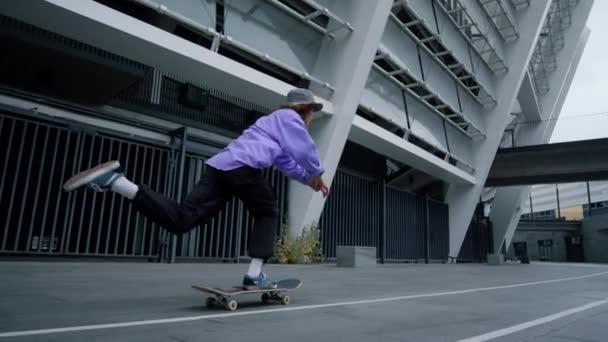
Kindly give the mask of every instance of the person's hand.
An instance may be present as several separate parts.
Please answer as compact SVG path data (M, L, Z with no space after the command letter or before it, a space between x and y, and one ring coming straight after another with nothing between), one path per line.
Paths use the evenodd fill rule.
M321 177L310 177L308 181L309 184L312 189L316 192L322 192L323 196L323 197L327 197L329 190L328 188Z

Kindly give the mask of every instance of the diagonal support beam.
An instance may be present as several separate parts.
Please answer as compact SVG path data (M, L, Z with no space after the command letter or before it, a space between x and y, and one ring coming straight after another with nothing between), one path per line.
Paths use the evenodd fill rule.
M518 13L517 21L520 25L521 31L528 33L513 43L510 49L505 51L505 58L508 62L509 72L499 76L495 80L496 106L488 111L483 129L487 137L471 148L472 165L476 171L476 184L472 186L466 186L450 185L446 198L449 207L450 241L449 255L454 257L458 255L474 211L478 203L495 154L502 138L502 133L509 122L511 108L515 100L532 54L533 49L538 39L543 23L539 18L544 18L548 12L550 4L550 0L536 0L527 9Z
M557 118L559 115L579 63L590 33L588 29L581 28L587 20L593 1L582 1L577 8L577 12L574 18L578 24L571 27L568 34L574 36L567 40L567 46L562 51L560 59L564 61L556 71L552 80L552 84L559 85L542 97L542 106L548 113L542 113L545 116ZM497 189L490 218L494 224L494 240L495 246L506 245L508 249L521 215L520 208L529 194L531 186L516 186ZM553 132L557 120L540 121L533 127L518 130L517 140L525 144L547 143ZM580 39L576 39L577 33Z
M338 14L357 28L345 39L337 39L333 41L324 41L317 59L313 74L322 75L337 87L332 96L331 100L337 111L331 118L322 118L313 122L310 129L313 137L317 144L321 161L326 170L324 176L325 181L330 185L336 172L342 151L346 143L361 96L387 21L393 4L391 0L370 1L366 0L332 2L331 11ZM289 198L289 216L290 234L297 237L305 226L318 222L325 202L324 198L301 184L291 181L290 185ZM313 91L321 90L313 87Z

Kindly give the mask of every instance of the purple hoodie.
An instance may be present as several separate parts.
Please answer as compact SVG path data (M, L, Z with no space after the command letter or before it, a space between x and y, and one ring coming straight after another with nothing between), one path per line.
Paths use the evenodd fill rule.
M298 113L291 109L280 109L259 119L240 136L220 152L208 160L207 164L219 170L228 171L244 166L260 169L275 165L282 173L306 185L309 176L319 176L323 174L324 170L321 166L315 144L307 130L304 122Z

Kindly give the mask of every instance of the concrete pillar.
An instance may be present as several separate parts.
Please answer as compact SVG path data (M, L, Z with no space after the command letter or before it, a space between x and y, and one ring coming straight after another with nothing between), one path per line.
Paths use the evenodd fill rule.
M505 75L497 76L493 87L497 102L495 107L488 110L485 114L485 121L482 126L487 138L483 140L472 144L471 152L473 157L472 164L475 169L476 184L472 186L464 186L450 185L446 198L449 205L450 239L449 256L457 257L472 217L475 208L478 202L504 130L510 119L510 112L516 98L534 48L539 36L544 21L539 18L545 18L550 5L550 0L536 0L530 2L530 7L515 14L519 29L523 34L505 50L505 58L509 70Z
M313 74L322 76L336 89L331 98L334 108L334 116L316 119L311 126L311 133L318 147L321 161L326 170L323 178L329 186L333 179L357 109L377 47L381 39L392 4L391 0L370 1L366 0L334 1L329 9L349 22L354 28L353 32L336 34L336 39L325 41L318 58ZM325 201L320 194L314 193L308 187L291 181L289 195L289 223L291 234L295 236L299 235L303 227L319 220Z
M550 84L552 85L551 90L540 99L543 120L533 124L527 124L518 130L516 141L521 142L521 146L548 143L553 131L570 86L590 33L589 29L584 27L591 9L592 1L582 1L573 13L573 25L566 34L566 44L558 57L558 69L551 75ZM499 246L504 243L508 249L513 237L521 215L519 208L530 192L531 186L516 186L497 189L490 217L493 223L494 245Z

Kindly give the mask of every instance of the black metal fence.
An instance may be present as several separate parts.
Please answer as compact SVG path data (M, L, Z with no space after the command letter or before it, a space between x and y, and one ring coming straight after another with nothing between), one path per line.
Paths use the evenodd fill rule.
M440 203L389 187L385 187L382 182L365 178L339 169L332 185L332 191L326 203L320 222L324 255L328 258L335 258L337 245L377 247L377 258L386 261L444 261L448 260L449 241L448 208L446 204Z
M61 188L62 183L77 171L114 158L122 161L126 173L136 182L145 182L156 186L163 192L167 184L160 181L166 177L169 154L169 149L135 142L115 137L82 132L60 125L21 118L2 113L0 117L0 142L4 155L0 162L0 235L2 243L0 252L5 253L84 255L150 256L155 254L157 227L135 213L124 199L111 194L97 194L81 191L66 194Z
M120 160L125 174L134 182L147 184L157 191L176 199L187 192L204 173L206 156L189 151L184 157L182 191L178 192L181 150L178 146L158 145L107 134L80 130L60 124L35 120L0 111L0 145L4 152L0 160L0 254L30 254L139 257L157 258L162 251L163 230L143 216L138 214L123 197L110 193L96 193L89 191L62 192L61 186L65 180L78 171L112 159ZM199 227L176 239L175 255L179 257L227 259L235 259L246 254L246 243L252 219L241 203L234 198L206 227ZM275 170L267 170L266 174L277 194L282 212L286 209L287 180Z

